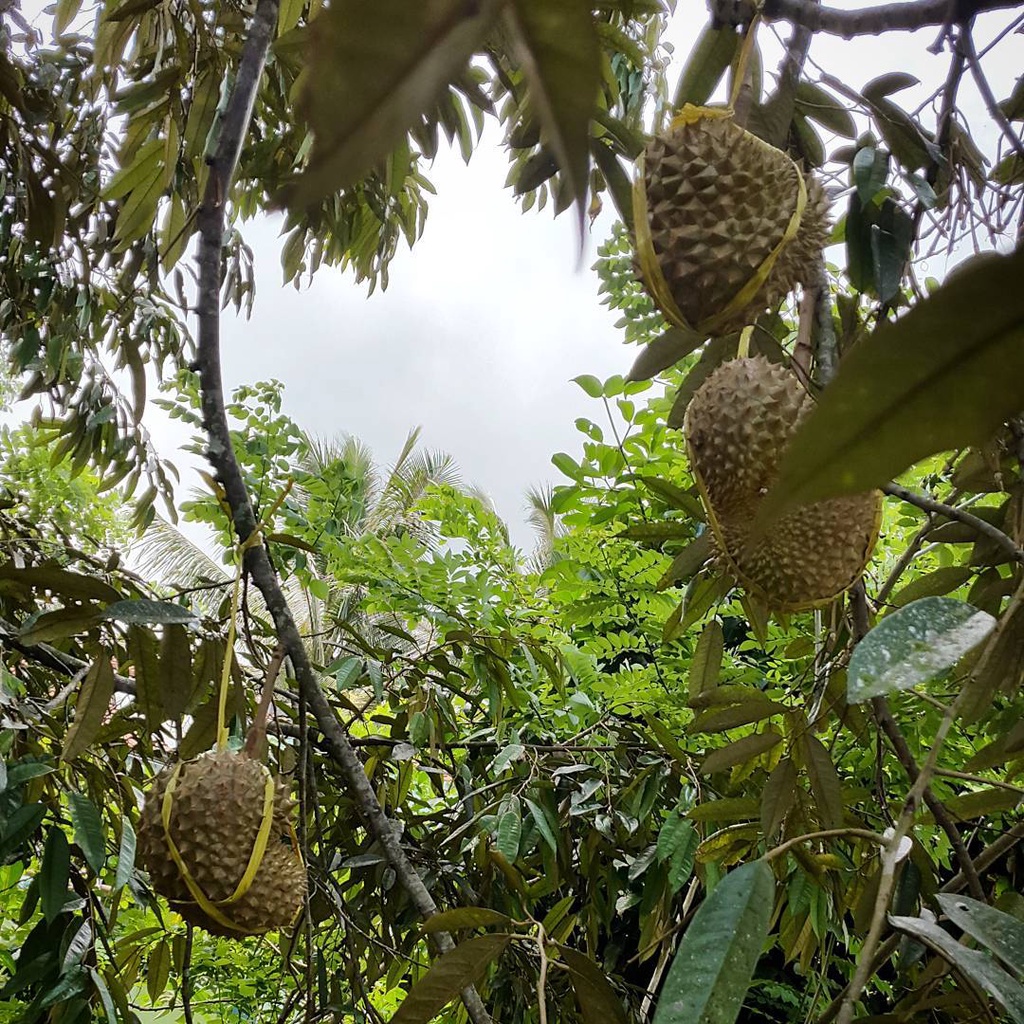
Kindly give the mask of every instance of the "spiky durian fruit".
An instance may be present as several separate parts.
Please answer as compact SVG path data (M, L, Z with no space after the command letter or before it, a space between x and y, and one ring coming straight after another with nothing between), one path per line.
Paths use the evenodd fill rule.
M767 534L751 542L751 529L764 496L776 481L781 454L802 418L811 410L811 400L791 371L762 357L731 360L716 369L694 395L686 412L685 428L690 459L719 548L743 585L777 611L796 610L821 604L839 595L858 579L871 555L880 525L881 495L876 491L830 499L794 509L772 524Z
M796 207L801 172L786 154L760 140L718 112L684 107L684 115L667 132L654 138L645 151L644 170L647 215L653 253L673 301L689 325L699 329L716 317L720 318L706 332L720 336L741 328L784 297L796 284L805 282L829 235L828 200L819 182L812 176L805 177L806 201L795 236L783 245L766 278L737 310L721 316L746 285L755 279L764 261L783 238ZM645 282L658 300L650 279Z
M224 903L235 891L246 870L263 820L267 773L261 763L240 752L213 751L180 765L172 795L168 831L162 821L163 800L175 769L168 769L156 776L146 798L140 822L138 845L141 864L149 871L154 887L185 919L214 934L235 936L256 934L287 927L294 922L306 893L306 871L295 845L292 819L294 804L281 778L274 778L273 811L268 841L257 871L246 893L235 902ZM212 915L190 890L168 844L168 832L192 880L217 912Z

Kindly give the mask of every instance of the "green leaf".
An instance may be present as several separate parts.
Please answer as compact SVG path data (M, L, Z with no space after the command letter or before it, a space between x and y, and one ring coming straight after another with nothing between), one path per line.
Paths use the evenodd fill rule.
M765 839L772 840L781 828L786 817L796 800L797 775L795 766L790 758L784 756L772 772L762 791L761 806L761 825Z
M313 150L307 169L284 197L291 207L304 207L359 180L401 142L406 132L434 107L446 86L462 71L492 25L501 6L500 0L485 0L469 6L461 0L437 0L409 5L405 0L338 0L322 10L311 26L311 42L300 104L314 132Z
M965 603L942 597L932 597L913 602L884 618L854 649L848 666L847 700L854 703L912 687L935 678L953 667L961 657L980 643L997 624L992 616Z
M935 922L915 917L900 917L889 915L889 922L895 928L912 936L936 951L959 971L1001 1003L1012 1019L1019 1024L1024 1024L1024 987L1005 971L985 952L969 949L959 943Z
M509 927L513 920L506 915L489 908L473 907L459 907L433 915L421 925L421 932L428 933L443 931L453 932L463 929L500 925Z
M758 519L762 527L784 510L840 494L855 493L880 485L926 455L988 439L1003 422L1024 407L1024 289L1018 285L1024 277L1024 247L1013 255L976 257L932 297L924 300L896 323L882 325L843 360L837 376L795 434L781 462L778 480L764 502Z
M771 749L782 740L782 736L772 728L762 733L748 735L708 754L700 766L700 774L709 774L751 761Z
M153 625L186 624L194 621L198 618L192 611L176 603L143 599L116 601L104 609L104 619L129 624L142 625L146 624Z
M590 160L590 124L596 104L601 77L601 55L589 0L513 0L511 15L523 53L523 64L532 108L540 119L546 144L553 149L577 206L581 240L585 214Z
M796 109L809 118L816 121L834 133L852 139L856 138L857 132L856 124L853 117L845 106L831 94L816 84L801 80L796 89Z
M510 863L514 862L518 855L522 830L522 819L518 810L510 810L500 816L496 836L496 848Z
M1024 924L1011 915L968 897L942 893L937 893L935 898L945 915L958 927L988 949L1014 971L1024 969Z
M488 966L500 956L510 940L510 935L492 935L474 937L461 943L454 949L444 954L435 961L428 972L416 983L391 1019L391 1024L426 1024L466 987L475 984L484 974Z
M759 860L744 865L727 874L701 906L683 937L660 996L653 1024L732 1024L737 1018L767 936L774 899L775 885L773 873L765 861Z
M66 901L70 872L70 848L65 834L59 827L53 826L48 831L42 862L38 876L41 907L47 922L51 922L60 911Z
M90 799L81 793L69 792L68 797L71 817L74 828L74 840L82 850L90 867L98 874L106 862L106 852L102 821L99 811Z
M893 93L919 84L920 80L908 73L896 71L887 73L879 76L867 83L861 90L862 95L870 101L874 102Z
M525 802L537 828L542 837L553 852L557 853L558 845L556 834L543 808L531 799L525 797Z
M171 952L170 945L165 939L158 942L152 949L148 957L146 977L147 992L152 1003L156 1003L166 987L169 978L171 966Z
M626 376L626 381L635 381L648 380L670 367L697 349L706 339L700 334L677 327L672 327L643 347Z
M714 27L710 21L698 37L688 58L676 88L673 104L674 109L679 110L686 102L700 106L706 103L735 57L739 42L739 35L729 26Z
M596 376L589 374L584 374L573 378L573 382L577 384L590 398L598 398L602 397L604 390L602 382Z
M175 623L164 626L160 642L159 654L160 684L166 713L172 720L178 720L185 710L193 689L191 651L187 632L184 625Z
M683 816L683 812L677 808L672 811L659 830L656 848L656 855L659 861L671 860L677 850L686 846L696 834L692 823Z
M945 595L965 584L973 575L973 570L964 566L946 566L918 578L903 587L892 596L890 603L895 607L899 608L921 598Z
M116 889L120 889L127 884L131 877L135 862L137 841L134 829L128 816L124 815L121 820L121 837L118 854L118 861L114 885Z
M45 805L38 803L31 803L18 808L10 815L5 824L3 838L0 842L0 861L18 849L23 842L33 834L41 823L46 813Z
M840 780L830 755L820 740L805 731L800 737L800 745L815 801L816 811L823 827L829 829L842 827L844 818L844 806Z
M569 976L579 1004L584 1024L628 1024L628 1018L620 1000L600 967L584 954L565 946L558 945L559 954L569 970Z
M565 453L560 452L554 454L551 458L552 464L564 474L574 481L580 481L582 478L582 473L579 466L572 457Z
M720 621L714 618L706 625L697 642L690 668L688 683L689 698L691 703L700 694L710 690L717 686L724 650L724 634Z
M691 542L680 552L675 556L670 566L658 582L657 589L664 590L687 580L697 573L707 561L711 552L711 533L706 531Z
M117 601L121 596L114 588L97 578L83 575L53 566L41 566L19 567L11 564L0 567L0 580L9 580L16 583L35 588L45 589L62 599Z
M164 716L160 680L159 649L157 640L152 630L134 624L129 626L127 647L129 656L133 666L136 686L136 700L144 715L147 725L152 733L156 733L160 728L164 720ZM198 712L193 727L199 718Z
M701 713L687 726L687 732L700 733L708 733L728 731L743 725L751 724L784 713L789 710L786 706L770 700L762 695L730 706L712 709Z
M108 987L101 974L94 968L89 967L89 972L103 1008L107 1024L117 1024L118 1018L115 1004Z
M62 639L89 631L103 621L103 613L96 609L87 607L71 606L42 614L34 617L27 622L19 634L20 641L28 646Z
M99 654L90 667L83 681L76 701L74 719L65 736L61 754L61 760L72 760L91 746L101 729L109 709L115 686L114 674L109 654Z

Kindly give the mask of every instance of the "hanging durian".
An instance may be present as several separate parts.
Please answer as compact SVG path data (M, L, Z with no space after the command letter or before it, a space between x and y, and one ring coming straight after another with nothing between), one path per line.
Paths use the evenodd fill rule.
M695 393L687 409L684 428L691 465L721 554L744 587L777 611L796 610L826 603L850 587L860 576L870 558L880 527L881 493L876 491L826 500L792 510L773 523L766 534L751 541L751 530L763 499L777 479L779 462L786 445L813 403L792 372L761 357L734 359L717 368Z
M138 848L141 863L149 872L154 887L182 917L216 935L254 935L289 927L296 920L306 893L306 874L292 822L294 806L286 786L259 761L242 752L216 750L170 768L156 776L147 795L140 822Z
M730 111L686 105L666 132L653 139L644 153L642 178L635 189L638 256L645 285L670 321L714 337L741 329L807 279L829 236L828 200L819 182L811 176L805 177L789 156L736 125Z

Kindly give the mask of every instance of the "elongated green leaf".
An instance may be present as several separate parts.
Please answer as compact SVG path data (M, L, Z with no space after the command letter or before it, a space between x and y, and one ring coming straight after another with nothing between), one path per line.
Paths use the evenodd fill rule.
M34 645L61 639L88 631L103 621L103 614L98 609L87 607L72 606L41 614L30 619L21 630L19 638L25 645Z
M536 826L542 837L552 851L557 853L558 845L555 831L543 808L531 799L526 798L525 802Z
M485 0L470 6L460 0L433 0L409 5L405 0L337 0L319 14L312 26L307 72L301 103L316 138L307 171L284 197L289 206L302 207L358 181L399 143L406 132L433 107L444 88L460 73L492 24L502 4L497 0Z
M75 841L82 850L90 867L98 874L106 861L106 852L102 821L99 811L90 799L82 793L70 792L68 797Z
M506 915L489 908L475 907L459 907L434 915L426 920L420 928L425 933L440 931L456 931L462 929L493 926L497 925L510 926L513 920Z
M815 801L816 810L824 828L839 828L843 825L844 810L840 780L830 755L822 743L811 734L805 732L800 735L800 745Z
M732 1024L737 1018L766 939L773 905L775 885L771 869L764 861L759 860L744 865L727 874L701 906L685 933L665 982L654 1019L654 1024Z
M171 952L170 945L166 940L162 940L153 947L148 957L146 979L147 991L152 1002L156 1003L166 987L169 978L171 966Z
M782 740L782 736L772 728L763 733L746 736L710 753L703 761L700 770L702 774L709 774L744 763L759 756L776 745Z
M134 668L134 677L136 685L136 699L145 717L148 726L154 734L162 724L164 717L160 680L160 673L158 644L153 631L142 626L132 624L128 630L128 653Z
M438 958L425 976L415 984L391 1020L391 1024L426 1024L466 987L476 983L483 975L489 965L500 956L510 940L510 935L494 934L474 937L461 943L454 949Z
M577 205L581 241L589 176L590 124L596 104L601 76L600 47L588 0L513 0L511 13L521 46L531 105L540 119L546 143L553 149Z
M126 814L122 818L121 825L122 831L118 854L118 861L115 879L115 888L120 888L127 884L131 876L135 862L137 840L134 829L129 818Z
M724 633L720 622L715 618L707 624L699 637L691 664L688 683L689 698L691 703L701 694L717 686L724 650Z
M143 599L116 601L104 609L104 618L109 621L117 621L129 624L182 624L196 621L196 615L188 609L176 603Z
M0 567L0 580L6 580L36 588L44 588L62 599L71 598L88 600L117 601L121 596L114 588L97 578L86 576L53 566L32 566L22 568L10 564Z
M761 803L761 824L763 833L766 839L770 840L777 834L796 799L797 774L795 766L790 758L784 756L773 771L763 789Z
M901 607L921 598L944 595L959 588L973 576L973 572L970 568L962 566L943 567L916 579L896 592L889 602L896 607Z
M35 832L45 816L46 806L37 802L20 806L10 815L5 824L4 836L0 844L0 858L5 857L15 850L30 836Z
M574 949L559 944L558 949L562 959L568 967L571 982L576 995L585 1024L628 1024L628 1018L621 1002L601 968L588 957Z
M86 750L94 741L102 726L113 696L115 683L114 674L109 655L101 652L90 667L80 688L75 707L75 717L65 737L61 756L62 760L71 760Z
M702 105L709 99L735 56L739 41L737 33L728 26L715 27L709 22L701 32L686 62L675 92L674 106L677 110L687 103Z
M913 86L919 83L919 79L908 73L897 71L883 74L868 82L861 90L862 95L868 100L873 102L881 98Z
M52 921L63 907L66 899L70 874L70 848L64 832L57 826L49 828L38 878L41 908L47 921Z
M980 643L994 628L996 621L992 616L969 605L949 598L933 597L913 602L883 619L855 648L848 667L847 700L853 703L905 689L937 677L952 667L961 657Z
M1024 277L1023 247L1012 255L976 257L932 297L924 300L894 324L885 324L853 349L812 413L803 421L781 461L779 479L765 500L758 518L762 527L786 509L836 495L862 491L882 484L917 461L933 453L984 440L1024 406L1024 290L1018 284Z
M945 915L956 925L987 948L1013 970L1024 970L1024 923L1011 915L965 896L938 893L935 897Z
M658 582L657 589L663 590L685 581L697 573L710 557L711 547L711 536L709 532L705 532L688 544L673 560L669 568Z
M522 829L522 819L518 810L511 810L500 816L496 839L496 846L499 852L510 862L514 862L518 855Z
M108 987L101 974L95 969L90 967L89 972L103 1008L104 1014L107 1024L117 1024L118 1019L115 1004Z
M667 369L699 347L705 339L702 335L676 327L672 327L644 347L634 362L626 378L627 381L648 380Z
M193 688L191 652L186 628L182 624L174 623L164 626L160 643L160 684L165 710L168 716L176 720L183 714Z
M954 967L1000 1002L1012 1019L1019 1024L1024 1024L1024 987L1005 971L985 952L969 949L958 942L935 922L916 917L902 917L889 915L889 922L893 927L910 935L937 951Z
M695 831L691 822L685 818L680 810L676 809L672 811L659 830L656 849L656 855L659 860L664 861L672 858L676 850L690 842L691 837L695 835Z
M762 696L735 705L717 708L700 713L687 728L688 732L700 732L709 733L727 731L740 726L760 721L787 711L787 707Z

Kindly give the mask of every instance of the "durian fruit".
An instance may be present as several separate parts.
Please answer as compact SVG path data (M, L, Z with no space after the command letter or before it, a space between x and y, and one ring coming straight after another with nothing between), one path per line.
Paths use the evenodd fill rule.
M154 888L187 920L216 935L253 935L288 927L295 921L306 894L306 871L296 845L292 823L294 804L282 779L274 777L272 818L265 851L247 891L237 901L229 902L246 870L263 821L268 773L260 762L240 752L213 751L162 772L152 781L141 816L138 838L139 860L149 872ZM190 890L168 844L168 834L192 880L208 903L207 907ZM162 813L165 794L176 772L168 828L165 832Z
M779 460L793 432L814 404L791 371L760 357L733 359L715 370L694 395L688 407L684 425L691 465L703 498L719 550L744 587L777 611L799 610L825 603L849 588L861 575L872 553L880 525L881 493L875 491L825 500L794 509L773 522L764 536L751 540L751 529L764 497L777 479Z
M687 107L669 130L653 139L645 150L644 183L651 248L670 296L689 326L717 336L743 328L800 283L805 283L829 236L828 198L814 176L805 177L806 201L795 235L781 249L765 279L737 310L724 314L741 290L756 278L761 266L784 237L797 204L801 172L788 155L758 139L718 111ZM659 290L644 272L645 282L657 302Z

